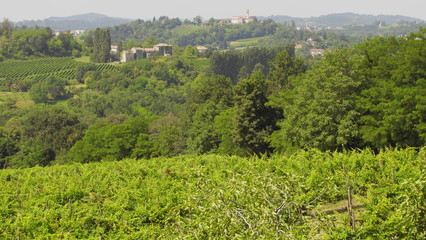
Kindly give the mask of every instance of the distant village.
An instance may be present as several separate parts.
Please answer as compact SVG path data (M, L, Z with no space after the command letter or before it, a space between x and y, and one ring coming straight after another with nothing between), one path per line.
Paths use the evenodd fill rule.
M150 48L134 47L128 50L124 50L119 53L118 46L114 45L111 46L111 61L118 61L124 63L141 59L147 58L153 56L171 56L173 52L173 48L171 45L164 43L159 43ZM250 15L249 10L247 10L246 15L240 16L234 16L229 19L222 19L216 20L222 24L245 24L256 21L256 17ZM313 57L317 56L321 56L325 53L325 49L310 49L310 53ZM324 29L325 28L312 26L311 27L305 26L307 27L297 27L298 30L317 31ZM72 35L76 37L80 35L85 33L85 30L73 30L69 31ZM201 53L207 52L208 48L203 46L196 46L196 49ZM210 22L205 21L200 24L202 26L208 26ZM55 35L59 35L60 32L55 32ZM329 27L325 29L331 29Z

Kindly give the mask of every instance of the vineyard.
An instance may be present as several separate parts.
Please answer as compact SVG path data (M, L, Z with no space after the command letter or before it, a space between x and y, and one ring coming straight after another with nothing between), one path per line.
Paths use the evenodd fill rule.
M91 63L85 63L77 61L70 57L65 57L61 58L45 58L33 60L17 60L2 62L0 62L0 84L2 84L2 81L8 80L16 83L23 79L30 78L35 80L39 80L52 75L69 80L74 79L75 75L75 70L77 66L86 65ZM109 64L96 64L96 66L99 71L108 70L112 70L116 68L116 66Z
M210 155L138 160L129 159L118 162L108 162L16 170L6 169L0 171L0 238L7 239L317 239L426 239L426 204L425 149L407 149L403 150L388 150L375 155L369 150L340 153L320 152L315 150L301 151L289 157L275 156L268 158L245 158Z

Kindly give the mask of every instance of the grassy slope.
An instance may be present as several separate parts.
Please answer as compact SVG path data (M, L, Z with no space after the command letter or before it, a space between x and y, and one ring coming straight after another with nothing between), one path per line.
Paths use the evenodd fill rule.
M119 162L110 162L16 170L7 169L0 172L0 238L9 239L61 238L72 239L203 239L208 238L231 239L271 239L276 237L301 239L326 238L340 230L348 228L347 214L344 209L347 183L351 181L355 197L354 205L362 205L354 214L360 220L364 210L372 207L368 201L370 188L379 189L389 184L390 171L396 184L420 175L420 169L424 168L424 154L413 150L391 151L377 155L367 151L340 153L300 152L289 158L283 157L252 159L212 155L202 156L187 156L146 160L126 160Z
M199 26L197 25L189 24L185 24L180 26L179 26L173 29L173 34L179 36L179 35L183 35L191 33L196 31L200 29L205 29L206 27Z
M260 41L265 39L270 38L270 36L266 36L264 37L250 38L246 39L242 39L230 42L230 47L233 48L241 48L254 46Z

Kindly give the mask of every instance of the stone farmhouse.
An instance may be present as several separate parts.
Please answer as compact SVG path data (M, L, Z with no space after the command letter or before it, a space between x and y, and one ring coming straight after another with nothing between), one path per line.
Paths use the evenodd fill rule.
M153 48L148 48L134 47L129 50L125 50L121 52L121 62L127 62L141 59L150 57L155 55L158 56L171 56L172 54L172 46L164 43L159 43L161 44L154 45Z

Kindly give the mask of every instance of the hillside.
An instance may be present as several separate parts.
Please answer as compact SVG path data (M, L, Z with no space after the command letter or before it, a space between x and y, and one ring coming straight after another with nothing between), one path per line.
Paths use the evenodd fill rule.
M333 13L335 14L321 15L323 16L304 18L299 18L295 17L278 15L277 16L261 17L257 17L260 19L271 19L279 23L289 22L294 21L297 26L328 26L333 27L349 25L370 25L379 22L392 25L393 24L397 24L401 22L424 22L424 20L405 16L397 15L375 15L367 14L345 13Z
M130 22L131 20L129 19L110 17L106 15L93 13L86 13L88 14L75 15L67 17L52 17L42 20L28 20L16 23L15 25L19 27L25 26L28 27L40 26L45 27L49 27L55 31L80 30L84 30L98 28L110 27Z
M57 166L19 170L0 170L0 217L0 231L2 239L164 239L316 239L363 239L374 236L378 239L421 239L425 237L425 216L417 212L426 206L425 193L426 188L424 150L407 149L403 150L389 150L376 155L369 151L338 153L322 153L315 150L299 152L289 157L255 158L226 157L217 155L187 156L141 160L128 159L118 162L106 162L81 165Z
M115 69L115 65L109 64L93 64L77 61L71 57L64 57L62 58L42 58L34 60L27 60L23 61L17 60L13 60L4 62L0 62L0 84L3 84L6 79L16 84L20 81L25 80L30 80L39 81L49 76L54 76L69 80L75 79L77 67L88 67L92 66L99 71L106 70L111 70Z

